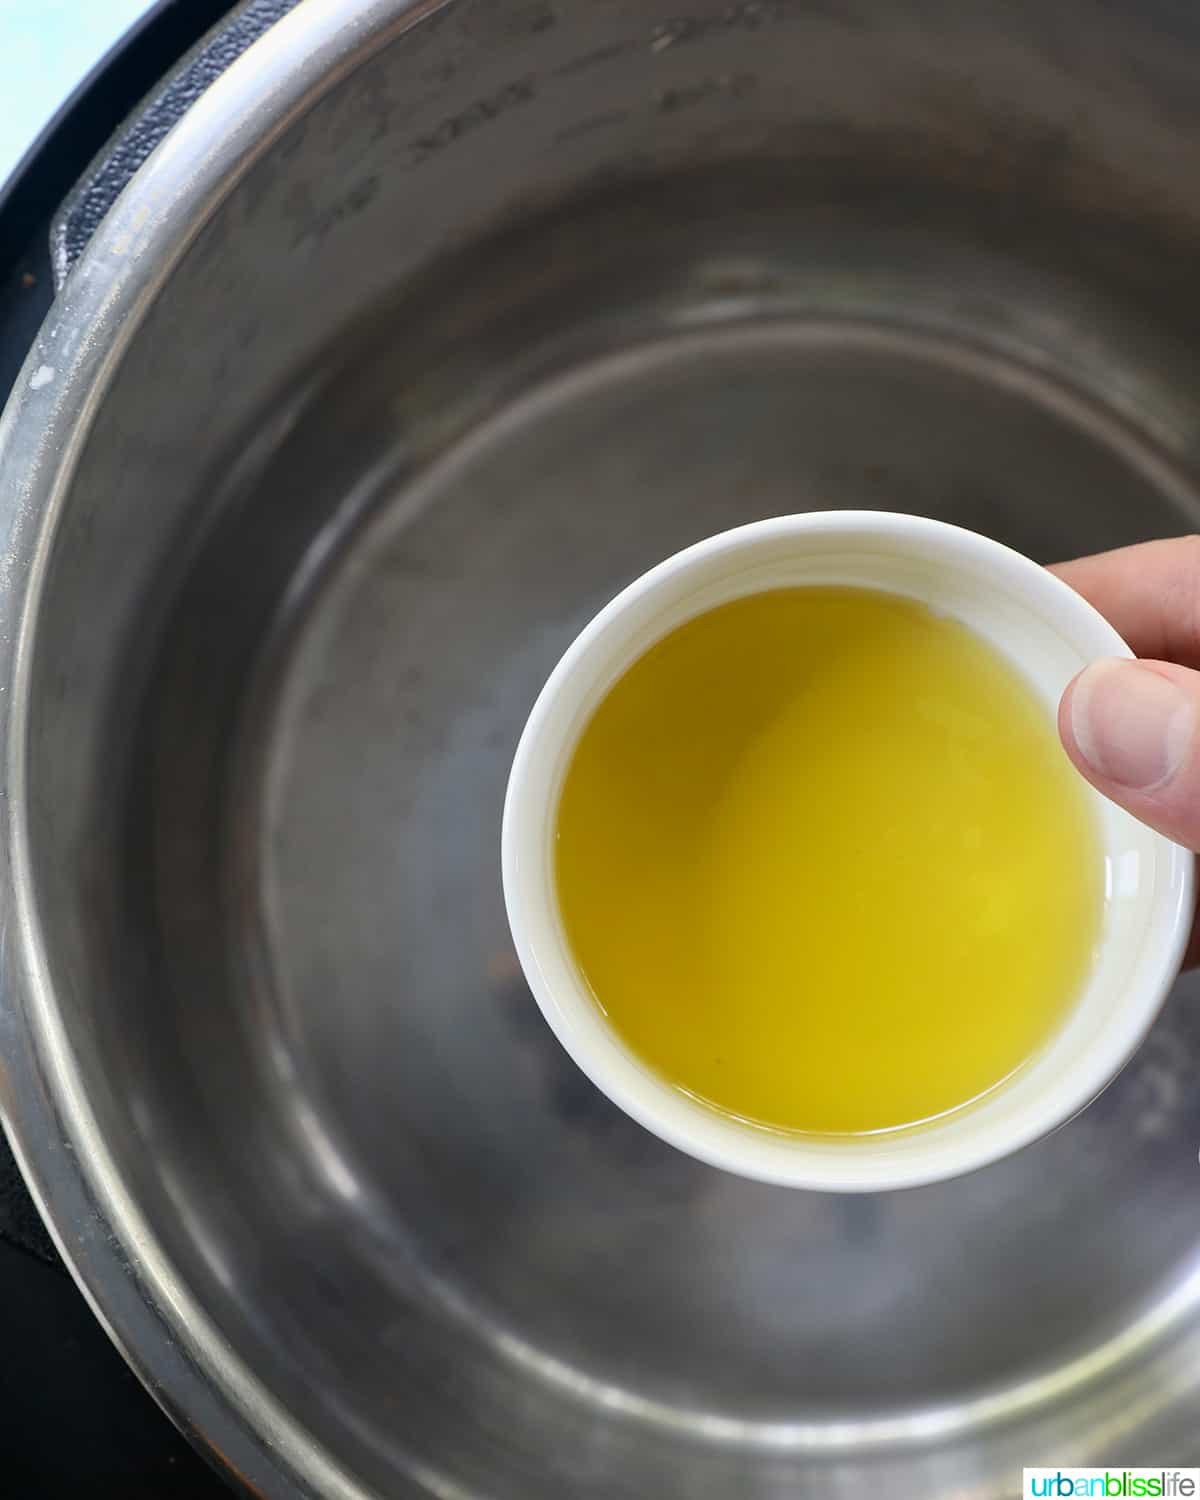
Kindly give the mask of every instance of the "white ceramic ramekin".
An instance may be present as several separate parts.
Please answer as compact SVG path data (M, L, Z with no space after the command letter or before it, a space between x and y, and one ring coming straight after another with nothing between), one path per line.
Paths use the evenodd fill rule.
M786 586L838 584L874 587L920 600L971 627L1003 652L1033 685L1052 723L1060 695L1073 675L1095 657L1131 654L1111 626L1085 601L1034 562L987 538L926 518L875 512L826 512L768 519L707 539L666 560L626 588L586 626L561 659L533 707L514 759L503 818L502 865L507 910L521 965L545 1018L573 1059L614 1102L665 1141L713 1165L765 1182L821 1190L864 1191L906 1187L970 1171L1026 1145L1062 1124L1100 1092L1138 1048L1178 971L1192 916L1193 857L1088 789L1100 825L1106 861L1106 903L1102 935L1089 982L1054 1038L1007 1081L968 1107L915 1127L876 1134L828 1137L773 1132L736 1121L680 1092L638 1059L608 1025L577 970L558 915L553 860L557 806L564 776L579 734L614 681L656 641L686 620L734 597Z

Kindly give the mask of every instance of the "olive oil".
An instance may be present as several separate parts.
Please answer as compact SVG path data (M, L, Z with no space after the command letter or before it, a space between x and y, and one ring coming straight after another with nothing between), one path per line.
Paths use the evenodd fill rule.
M615 684L582 732L565 776L557 817L556 880L563 927L581 973L610 1024L642 1061L674 1086L723 1112L777 1131L856 1133L902 1127L958 1108L998 1085L1037 1052L1060 1025L1086 978L1102 920L1104 873L1099 834L1086 790L1060 749L1050 713L1011 664L977 634L911 600L866 589L814 587L777 590L735 600L686 623L651 648Z

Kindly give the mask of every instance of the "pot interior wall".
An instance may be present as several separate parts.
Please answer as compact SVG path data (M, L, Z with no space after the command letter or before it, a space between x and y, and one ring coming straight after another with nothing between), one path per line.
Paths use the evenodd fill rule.
M1188 144L1200 122L1200 21L1176 6L883 3L507 3L462 0L391 32L236 184L134 329L84 444L55 536L33 636L28 798L39 936L104 1138L153 1233L232 1351L366 1490L458 1498L783 1495L1006 1493L1021 1462L1200 1462L1194 1379L1200 1365L1199 996L1184 983L1137 1060L1101 1100L1055 1137L969 1179L902 1194L850 1200L753 1186L687 1161L616 1113L559 1053L518 976L499 896L498 820L507 765L533 694L572 634L605 598L662 555L721 527L788 510L851 506L910 510L964 522L1045 559L1197 528L1199 218Z

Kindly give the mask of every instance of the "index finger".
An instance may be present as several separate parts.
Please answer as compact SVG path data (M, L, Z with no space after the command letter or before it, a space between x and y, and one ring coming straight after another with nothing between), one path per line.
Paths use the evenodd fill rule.
M1050 570L1088 600L1114 626L1137 656L1200 667L1200 536L1156 540L1051 566Z

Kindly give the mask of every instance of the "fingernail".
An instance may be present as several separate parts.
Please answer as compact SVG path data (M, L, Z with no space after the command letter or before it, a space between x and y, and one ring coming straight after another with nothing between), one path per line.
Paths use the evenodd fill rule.
M1070 704L1071 728L1078 750L1093 770L1110 781L1133 790L1148 791L1167 781L1178 770L1187 753L1193 735L1195 714L1191 699L1169 679L1141 663L1119 659L1106 659L1091 663L1075 681Z

